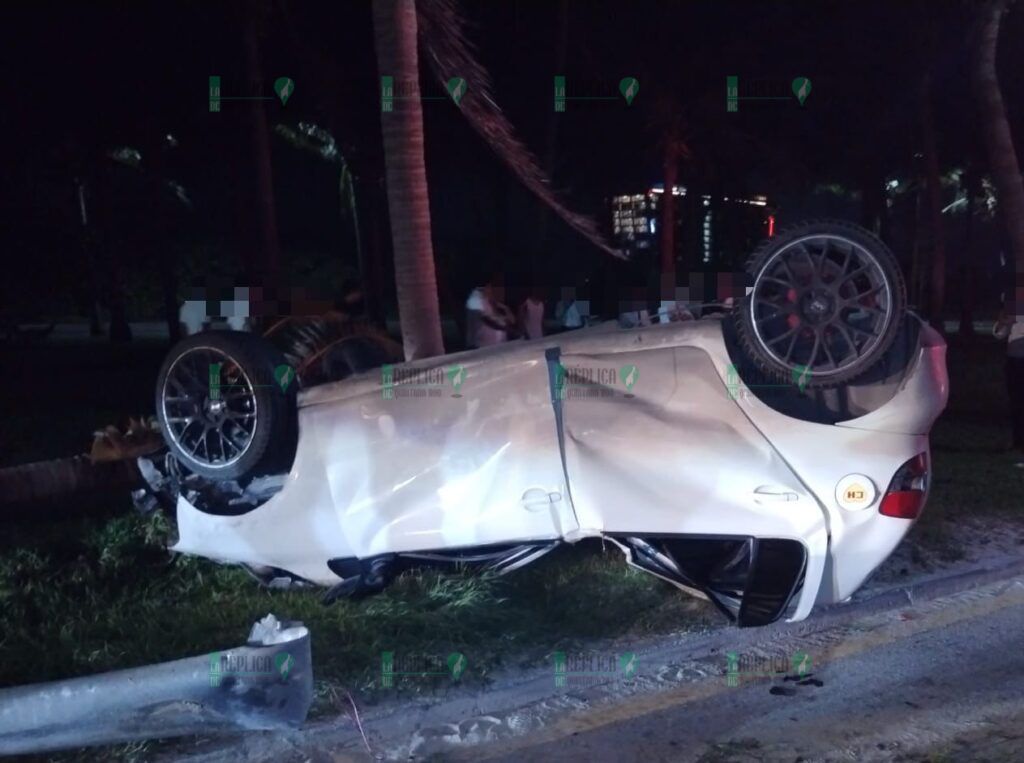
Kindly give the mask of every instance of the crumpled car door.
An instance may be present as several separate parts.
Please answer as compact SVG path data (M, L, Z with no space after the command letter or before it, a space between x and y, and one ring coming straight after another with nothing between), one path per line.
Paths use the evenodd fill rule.
M384 553L460 548L521 541L558 539L577 528L568 498L550 392L549 372L541 348L526 345L474 352L459 363L459 356L445 358L445 366L420 363L384 369L380 386L359 385L354 398L326 403L307 419L313 429L302 434L316 437L341 527L356 555L363 558Z
M629 533L634 535L745 536L801 540L809 552L805 583L817 589L827 552L828 532L824 511L780 456L732 400L729 391L704 349L682 346L603 354L568 354L561 356L564 380L560 390L567 475L581 533Z

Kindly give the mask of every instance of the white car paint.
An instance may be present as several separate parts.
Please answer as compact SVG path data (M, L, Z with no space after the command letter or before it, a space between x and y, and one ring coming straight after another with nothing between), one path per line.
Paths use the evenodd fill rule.
M895 394L868 414L834 425L803 421L776 411L742 387L737 395L719 320L709 319L624 329L611 324L396 366L392 378L378 370L299 393L299 446L284 488L261 506L241 516L214 516L178 498L179 540L173 550L234 562L282 569L325 586L339 582L326 560L543 540L573 541L604 534L749 536L798 540L808 551L804 582L790 620L804 619L816 602L828 603L848 598L899 543L913 521L883 516L877 510L847 511L836 502L836 483L854 471L871 479L881 497L899 466L928 447L927 434L948 396L943 341L925 326L916 357ZM416 373L431 383L416 394ZM560 364L567 372L559 388L556 368ZM455 368L461 385L448 383Z

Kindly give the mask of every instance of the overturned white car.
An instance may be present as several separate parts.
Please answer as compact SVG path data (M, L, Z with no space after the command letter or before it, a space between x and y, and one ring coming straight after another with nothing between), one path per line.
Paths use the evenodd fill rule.
M461 563L511 571L561 544L601 536L620 547L630 563L713 602L740 626L806 618L814 605L848 598L895 548L923 508L929 481L928 431L947 401L945 346L940 336L906 311L903 283L894 259L881 242L854 226L831 222L803 225L767 241L752 257L749 296L728 316L628 329L608 324L525 342L366 370L300 391L282 382L280 359L256 337L238 332L210 332L188 338L171 352L156 389L158 412L169 451L164 464L143 470L155 490L172 499L180 534L174 550L246 565L265 580L292 578L331 587L332 597L373 592L410 564Z

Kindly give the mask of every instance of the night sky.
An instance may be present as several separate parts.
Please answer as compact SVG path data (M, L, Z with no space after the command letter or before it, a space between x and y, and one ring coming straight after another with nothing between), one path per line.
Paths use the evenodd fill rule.
M681 166L680 183L726 193L767 193L777 206L780 224L819 212L810 197L814 187L835 182L854 191L873 178L912 172L920 146L919 99L922 71L932 72L942 167L960 166L971 155L984 164L969 85L965 44L969 3L888 1L832 3L684 2L464 2L470 34L495 82L497 100L530 148L553 169L554 181L572 208L605 219L610 195L643 190L661 179L659 104L669 103L683 115L694 159ZM138 257L176 257L175 248L156 244L174 237L193 253L207 251L213 268L231 273L235 256L246 248L253 210L247 206L253 168L244 137L244 101L223 102L221 114L208 113L207 77L220 75L224 95L267 95L276 76L291 76L297 89L286 107L266 100L268 124L314 122L331 129L358 176L357 192L369 194L383 176L377 70L368 2L317 3L276 1L257 3L5 3L2 54L6 94L0 116L5 171L2 190L4 261L13 274L4 291L40 296L75 286L81 274L73 177L103 162L103 153L119 146L137 147L147 162L160 155L164 173L186 188L194 207L179 219L146 220L151 207L146 194L120 190L118 206L95 212L112 219ZM543 262L539 281L604 266L602 253L553 218L542 242L536 232L542 213L448 101L435 99L423 105L436 256L460 272L468 260ZM353 265L351 236L338 217L337 172L271 137L275 199L282 252L328 252ZM1024 77L1024 46L1005 42L1024 39L1024 12L1018 4L1004 20L1000 53L1001 80L1018 146L1024 144ZM607 86L613 94L621 77L635 76L641 85L637 100L571 101L565 114L552 113L552 75L565 73L570 90ZM738 75L741 92L785 94L793 77L807 76L814 88L802 108L795 100L742 101L739 113L725 113L725 76ZM253 17L261 31L262 83L247 83L242 31ZM558 73L559 16L565 14L565 64ZM422 64L424 94L443 95ZM177 148L163 149L165 135L174 135Z

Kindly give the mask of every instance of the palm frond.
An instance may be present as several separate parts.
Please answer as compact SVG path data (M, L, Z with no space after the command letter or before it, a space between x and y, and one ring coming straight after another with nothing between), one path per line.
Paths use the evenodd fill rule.
M306 387L340 378L336 368L325 362L331 353L347 343L373 348L371 354L376 362L402 362L404 357L401 345L390 338L387 334L364 319L353 317L338 311L332 311L320 316L287 317L277 322L264 332L264 337L281 351L287 363L294 369L302 386ZM350 368L349 372L363 370Z
M465 23L453 0L418 0L417 5L421 41L434 75L444 88L449 78L456 75L466 80L468 96L460 101L460 110L474 129L527 188L569 225L605 252L621 259L626 259L625 254L607 242L593 218L570 211L552 190L550 181L537 159L516 135L513 127L494 100L490 75L477 58L474 47L465 34Z

